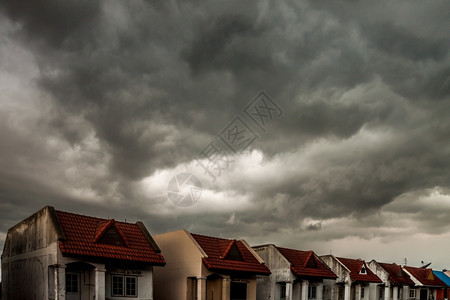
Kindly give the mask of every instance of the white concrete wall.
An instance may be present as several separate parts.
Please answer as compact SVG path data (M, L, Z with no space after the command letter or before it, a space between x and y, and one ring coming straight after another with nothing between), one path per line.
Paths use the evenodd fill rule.
M257 284L257 300L273 299L278 300L280 293L279 288L277 288L277 282L290 282L295 280L295 276L292 274L289 261L283 256L279 252L274 245L264 245L262 246L253 247L253 250L259 255L271 272L271 275L258 277Z
M367 265L372 272L380 278L385 286L390 286L391 285L389 279L388 281L389 275L389 273L385 270L374 260L371 260Z
M336 258L331 255L323 255L325 256L320 256L320 258L324 263L328 265L328 267L339 277L336 279L336 283L351 283L351 280L348 269L347 269L339 262L338 262Z
M125 270L116 270L116 269L112 272L106 269L105 278L105 298L113 300L129 300L131 297L114 297L111 295L112 291L112 274L116 275L133 276L137 277L138 297L132 297L132 299L136 299L149 300L153 299L153 271L152 267L145 267L147 268L137 270L133 270L129 269Z

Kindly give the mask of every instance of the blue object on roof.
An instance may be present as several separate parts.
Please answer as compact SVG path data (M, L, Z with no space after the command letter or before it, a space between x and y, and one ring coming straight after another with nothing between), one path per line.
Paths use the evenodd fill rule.
M448 286L450 287L450 277L443 272L441 271L437 271L433 270L433 273L442 281Z

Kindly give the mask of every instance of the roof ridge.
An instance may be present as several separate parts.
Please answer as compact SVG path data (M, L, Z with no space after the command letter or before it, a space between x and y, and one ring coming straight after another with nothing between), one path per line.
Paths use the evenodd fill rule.
M313 250L303 250L291 248L285 247L281 247L274 245L276 248L281 249L289 250L293 251L304 252L313 252Z
M115 218L104 218L88 215L79 213L75 213L61 210L56 210L55 208L55 212L58 212L73 215L85 217L99 220L103 220L108 221L113 219ZM136 223L134 223L123 221L119 221L115 220L115 222L125 224L130 224L132 225Z
M217 237L213 236L207 235L195 233L192 233L190 232L191 235L195 235L208 238L219 239L224 240L228 240L229 241L234 239L228 238Z

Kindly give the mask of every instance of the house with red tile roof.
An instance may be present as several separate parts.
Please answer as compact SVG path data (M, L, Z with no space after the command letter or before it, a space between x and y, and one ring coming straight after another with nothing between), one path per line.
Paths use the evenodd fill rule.
M312 251L304 251L279 247L273 244L253 246L254 251L262 258L271 271L271 275L267 277L259 277L257 280L257 300L269 299L280 300L290 299L313 300L331 300L331 290L324 288L324 281L331 281L333 285L337 277L323 261Z
M410 299L431 300L435 300L442 299L440 295L444 293L440 291L444 291L447 285L439 279L439 277L434 274L432 268L421 268L417 267L403 266L403 270L408 274L415 284L415 289L410 289Z
M415 284L407 273L403 270L401 266L394 263L384 263L373 260L368 263L368 267L382 280L383 284L379 286L380 290L380 297L385 300L405 300L409 299L410 289L414 288Z
M255 252L244 240L227 239L194 234L184 230L177 231L157 235L153 237L160 247L167 261L167 265L163 268L156 270L154 278L155 288L154 294L155 300L172 300L176 299L199 300L235 300L239 299L256 300L256 276L270 276L270 271L259 256Z
M338 277L334 286L329 286L332 290L332 299L339 300L380 300L378 285L382 283L380 278L370 270L365 261L361 259L354 259L338 257L331 255L325 255L320 257Z
M132 223L120 222L113 219L104 219L55 210L53 207L47 206L9 229L1 258L2 264L3 299L65 299L69 300L102 299L153 299L153 267L165 266L165 261L159 248L142 222Z

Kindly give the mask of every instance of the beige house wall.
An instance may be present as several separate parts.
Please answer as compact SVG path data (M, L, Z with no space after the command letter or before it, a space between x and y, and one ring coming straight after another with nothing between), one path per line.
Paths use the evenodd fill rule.
M205 275L202 274L202 254L194 242L189 233L183 230L152 236L158 245L166 261L166 265L162 268L154 268L154 300L172 300L177 299L181 300L186 299L187 289L187 278L192 277L201 278Z
M190 233L183 230L152 236L160 248L166 260L166 265L162 268L154 268L154 300L182 300L187 299L187 284L189 276L197 279L198 283L197 287L198 295L197 300L229 300L230 294L230 283L232 280L247 282L247 300L256 300L256 276L252 276L243 278L237 277L232 278L228 275L213 272L207 269L203 264L202 257L207 257Z

